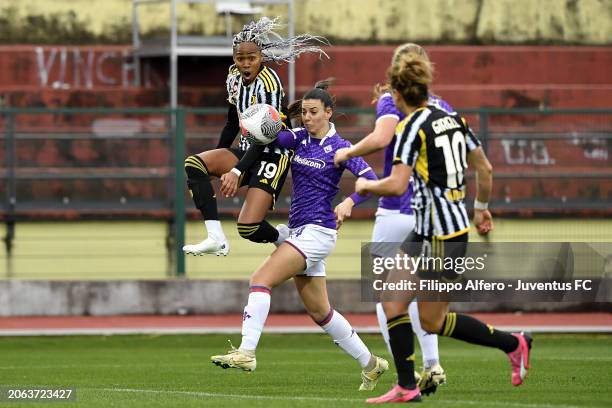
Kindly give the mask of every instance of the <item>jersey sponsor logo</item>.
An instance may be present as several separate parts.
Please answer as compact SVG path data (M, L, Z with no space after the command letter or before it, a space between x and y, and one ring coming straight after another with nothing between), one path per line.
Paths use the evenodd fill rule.
M304 158L298 155L294 155L293 162L310 167L318 169L323 169L325 166L325 162L319 159L308 158Z

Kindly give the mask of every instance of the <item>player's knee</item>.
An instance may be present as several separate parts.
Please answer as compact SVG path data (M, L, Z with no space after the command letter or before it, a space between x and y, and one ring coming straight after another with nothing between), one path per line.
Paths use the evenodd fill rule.
M282 280L280 283L278 277L276 273L265 265L260 266L250 277L249 282L250 287L258 286L262 287L266 287L272 289L282 283Z
M444 321L445 316L444 314L440 316L426 313L421 313L419 317L420 317L421 326L424 331L428 333L438 333L441 331Z
M307 308L307 312L308 314L315 323L320 324L320 323L325 321L328 316L330 312L330 310L329 306L325 307L313 307Z
M249 281L249 287L265 287L272 288L272 287L268 279L265 279L265 276L260 276L252 275Z
M185 171L188 179L196 180L194 179L208 178L208 169L204 161L197 155L191 155L185 159L184 164Z
M406 313L406 309L408 308L408 304L403 302L382 302L382 308L387 319L388 319L402 315Z

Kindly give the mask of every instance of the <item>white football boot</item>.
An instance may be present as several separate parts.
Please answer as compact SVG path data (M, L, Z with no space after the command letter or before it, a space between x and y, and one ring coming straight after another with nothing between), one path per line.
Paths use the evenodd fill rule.
M235 348L230 342L231 349L225 355L217 355L211 356L211 361L212 363L225 369L230 368L236 368L251 372L256 369L256 360L254 351L249 351Z
M213 254L218 256L222 255L227 256L230 248L227 240L216 240L210 237L197 244L190 244L183 246L183 251L187 254L199 256L206 254Z
M362 382L359 388L360 391L369 391L374 390L380 377L389 369L389 365L386 360L378 356L374 356L376 360L376 365L372 370L368 371L362 370L361 374Z

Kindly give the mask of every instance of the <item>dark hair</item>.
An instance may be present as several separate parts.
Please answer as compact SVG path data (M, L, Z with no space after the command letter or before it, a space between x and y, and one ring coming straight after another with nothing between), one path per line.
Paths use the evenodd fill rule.
M328 79L321 80L316 83L314 88L309 91L303 96L302 100L309 99L315 99L320 100L323 104L325 108L330 107L332 110L335 109L335 99L327 90L334 80L334 78L326 78Z
M420 106L429 99L429 90L428 88L432 81L433 77L433 70L430 62L427 57L413 52L409 52L399 56L387 71L388 82L391 87L399 92L406 103L412 106Z
M335 98L327 92L327 89L333 82L335 78L331 77L319 81L314 85L316 86L305 94L302 99L298 99L288 104L287 111L287 115L290 120L297 122L301 127L302 100L307 99L316 99L321 101L325 107L329 107L333 110L335 107Z
M287 110L287 114L292 124L294 120L299 124L301 124L301 104L302 100L298 98L298 100L293 101L288 105Z

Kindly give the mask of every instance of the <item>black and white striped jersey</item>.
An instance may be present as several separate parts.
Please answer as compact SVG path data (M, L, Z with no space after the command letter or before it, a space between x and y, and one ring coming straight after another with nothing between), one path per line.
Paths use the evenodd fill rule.
M276 72L272 69L263 65L255 79L249 85L244 85L239 71L235 64L229 67L226 85L228 96L228 102L236 106L239 115L252 105L262 103L269 104L281 112L281 105L284 94L282 84ZM239 149L246 151L250 145L248 140L240 134ZM286 154L285 149L274 147L273 152L280 154ZM265 152L269 152L271 148L266 147Z
M403 163L413 168L414 193L412 199L412 206L415 211L416 221L415 232L424 236L446 239L466 233L469 229L469 220L464 201L466 188L464 178L467 167L467 153L479 147L480 143L470 130L465 119L457 115L451 114L430 105L418 109L399 123L396 128L397 141L394 152L394 164Z

